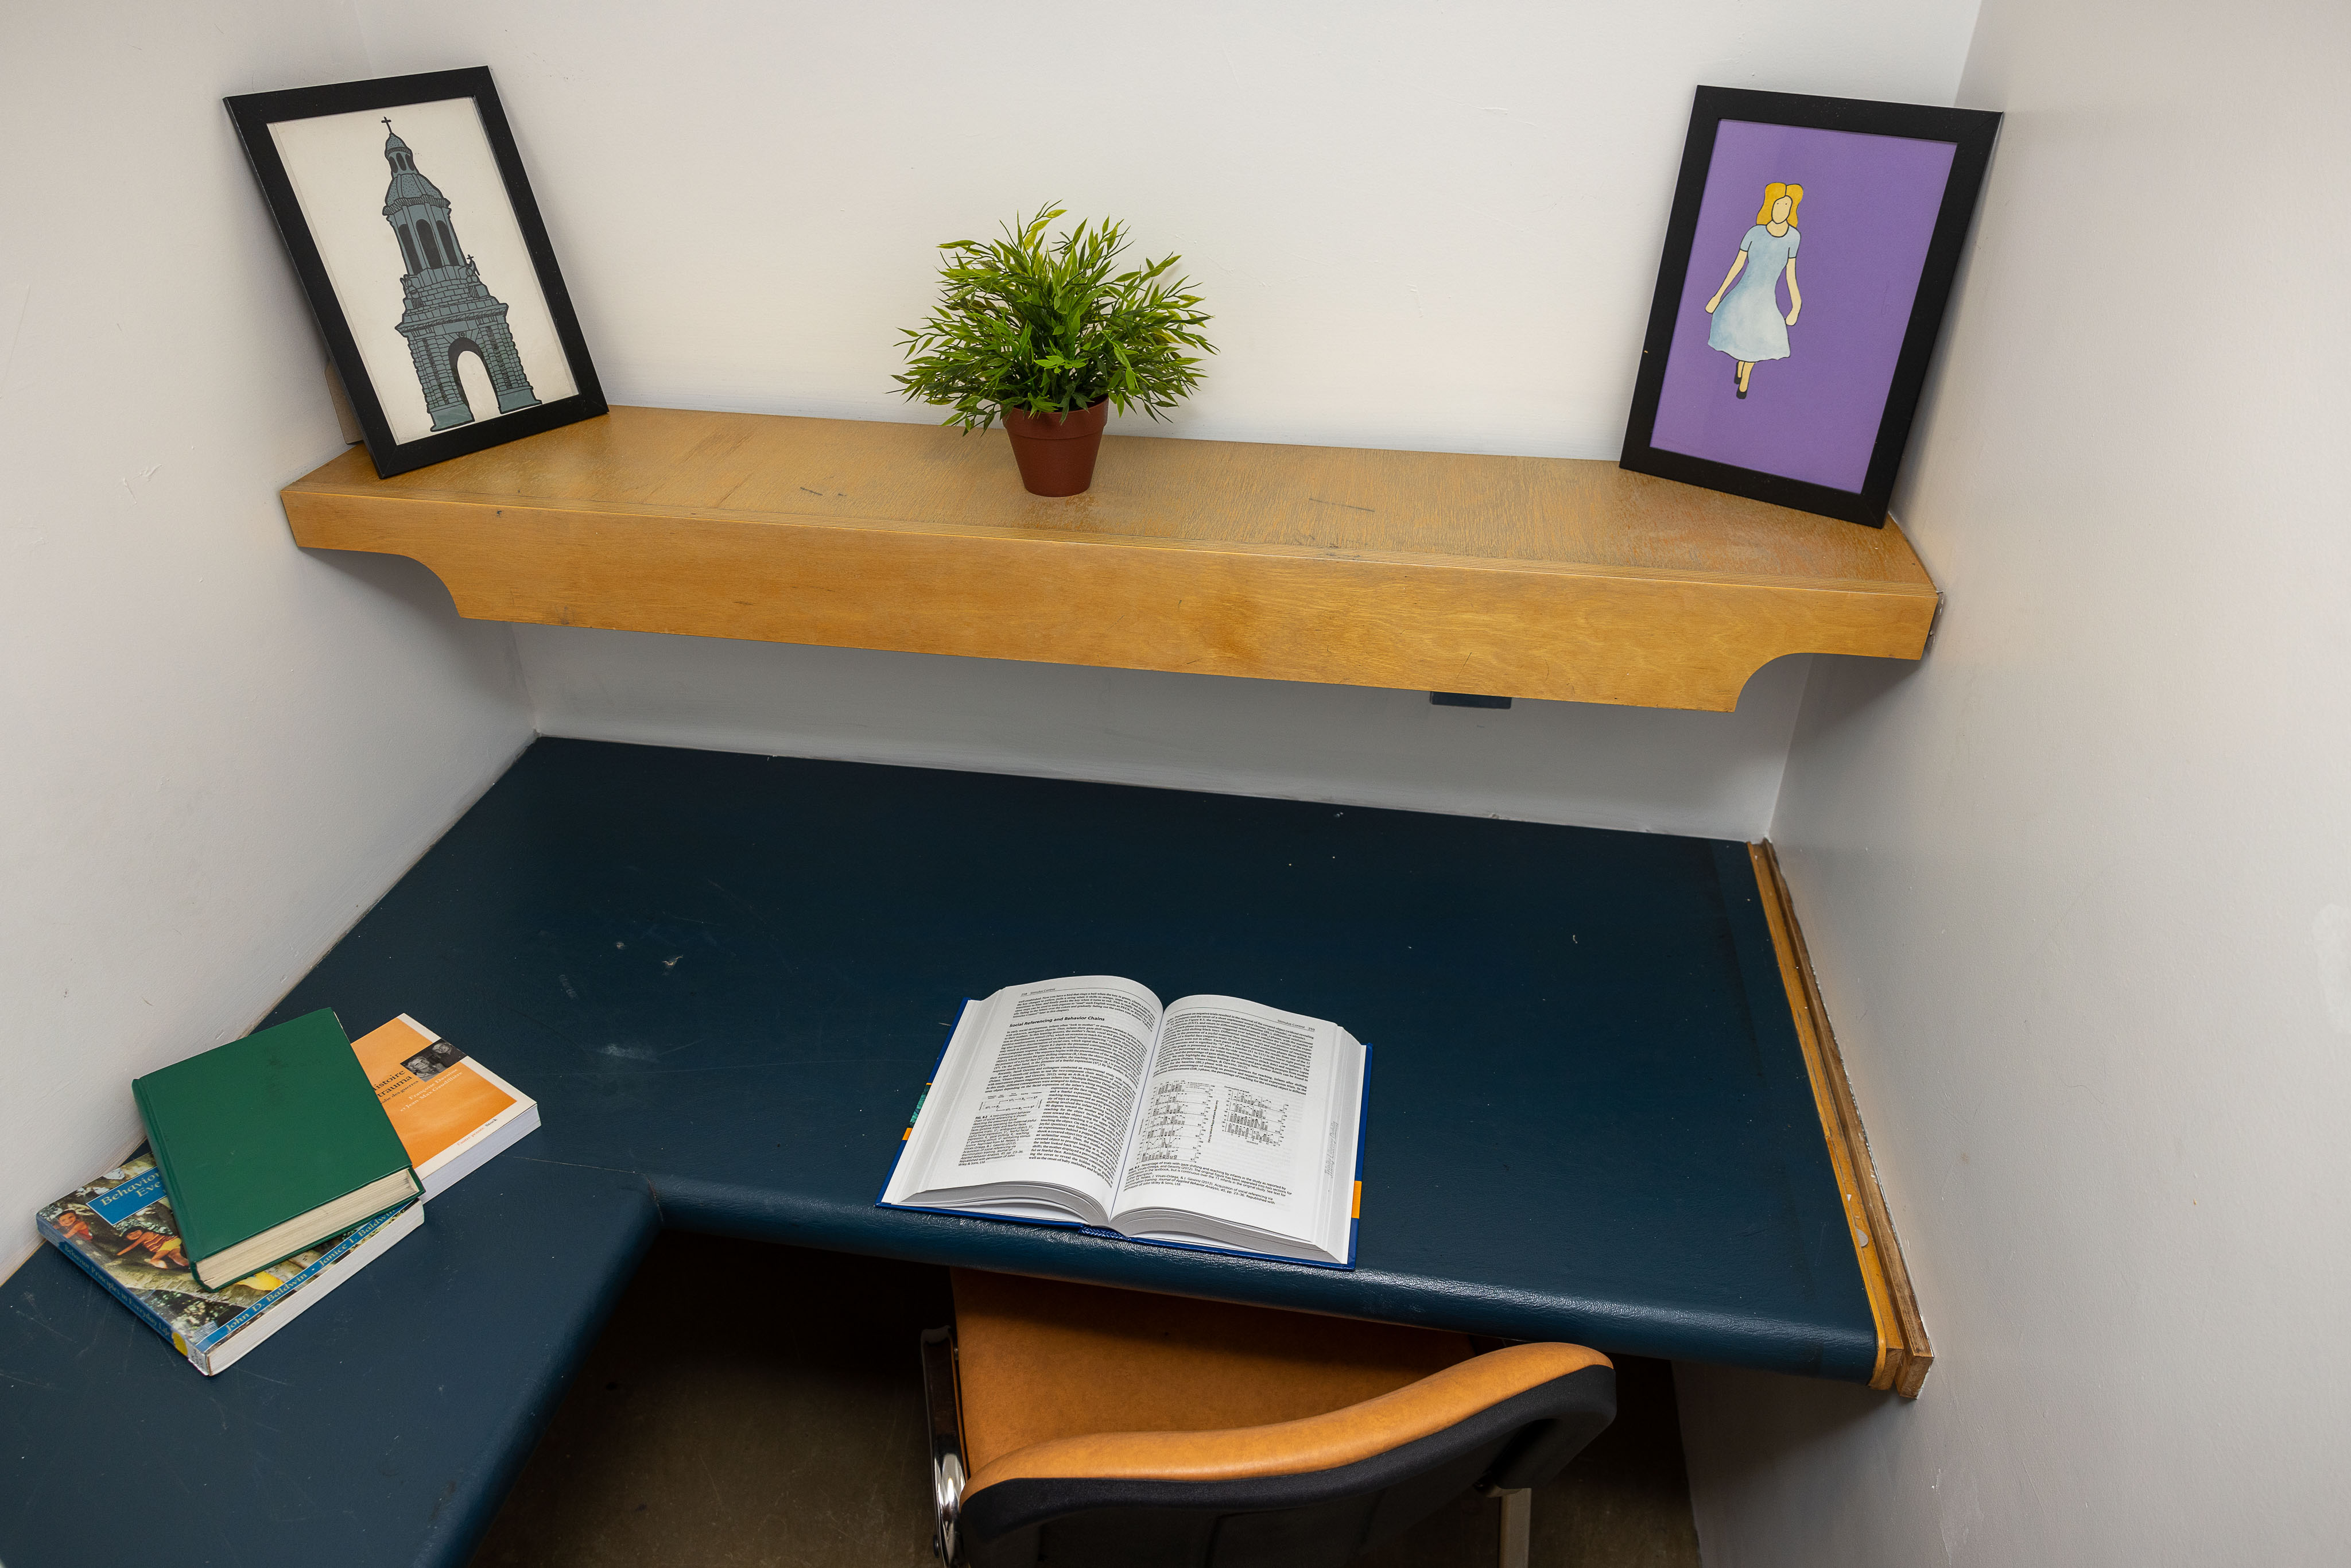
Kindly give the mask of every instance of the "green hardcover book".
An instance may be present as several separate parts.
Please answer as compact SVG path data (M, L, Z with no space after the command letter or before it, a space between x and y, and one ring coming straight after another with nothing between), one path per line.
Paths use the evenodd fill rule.
M215 1291L421 1193L407 1155L334 1013L324 1009L135 1079L132 1088L196 1281Z

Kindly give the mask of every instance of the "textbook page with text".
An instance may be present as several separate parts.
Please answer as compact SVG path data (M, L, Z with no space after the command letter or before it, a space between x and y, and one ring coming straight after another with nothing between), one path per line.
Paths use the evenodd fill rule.
M1340 1025L1231 997L1196 994L1165 1005L1148 988L1123 977L1092 975L1013 986L965 1006L881 1199L883 1205L1097 1228L1140 1241L1243 1252L1334 1267L1352 1267L1367 1049Z

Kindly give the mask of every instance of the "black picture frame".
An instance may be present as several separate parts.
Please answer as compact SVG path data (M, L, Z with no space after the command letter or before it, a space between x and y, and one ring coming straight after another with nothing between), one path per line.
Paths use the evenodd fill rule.
M231 97L224 100L306 294L379 476L387 477L604 413L609 411L488 67L473 68ZM483 417L475 410L465 423L403 439L397 436L351 321L270 127L286 122L363 112L396 115L401 109L471 99L544 308L573 387L569 393ZM465 340L447 350L451 384L459 384L455 366L465 348L486 362L501 351ZM489 373L527 377L509 332L504 351L512 365ZM408 236L385 229L392 267L400 267ZM480 279L475 256L452 242L468 277ZM487 291L486 298L502 329L507 315L500 296ZM403 287L423 273L420 256L399 277ZM457 284L460 262L449 262L440 277ZM418 387L429 405L434 395L417 369ZM502 406L508 393L502 384L496 390ZM511 280L496 286L513 293Z
M1696 90L1620 462L1622 468L1881 528L2001 120L1995 112L1700 86ZM1719 131L1725 120L1946 142L1955 148L1860 490L1856 491L1656 446L1653 442Z

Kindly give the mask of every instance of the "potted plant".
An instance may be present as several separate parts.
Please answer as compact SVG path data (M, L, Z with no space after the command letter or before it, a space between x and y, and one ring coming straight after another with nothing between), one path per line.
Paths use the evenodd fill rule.
M1209 320L1186 278L1165 279L1181 257L1174 255L1124 272L1113 270L1129 242L1123 223L1084 223L1055 241L1046 232L1065 209L1052 205L1024 224L1018 216L998 241L947 241L940 300L927 322L904 333L909 369L894 378L907 398L953 409L946 423L982 432L1002 417L1027 490L1040 496L1071 496L1088 489L1109 411L1141 407L1155 420L1197 386L1200 361L1185 350L1215 351L1199 329Z

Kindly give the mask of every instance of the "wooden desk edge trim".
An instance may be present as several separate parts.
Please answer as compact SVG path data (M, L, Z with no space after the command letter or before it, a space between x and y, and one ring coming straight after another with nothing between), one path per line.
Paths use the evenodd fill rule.
M1876 1323L1880 1350L1869 1386L1916 1399L1932 1365L1933 1354L1898 1239L1886 1206L1857 1108L1775 851L1767 841L1748 845L1829 1151L1839 1178L1856 1257Z
M1528 575L1572 576L1922 601L1929 621L1941 593L1930 581L1737 572L1656 566L1623 566L1568 559L1504 557L1220 539L1210 538L1054 530L880 517L841 517L817 512L779 512L392 487L306 478L281 490L281 500L298 539L306 548L381 549L381 543L351 544L323 537L339 520L329 508L334 502L478 509L616 518L731 524L747 527L810 528L898 535L923 534L1046 545L1106 546L1291 559L1323 559ZM393 532L396 525L374 522L371 531ZM313 511L312 501L329 505Z

